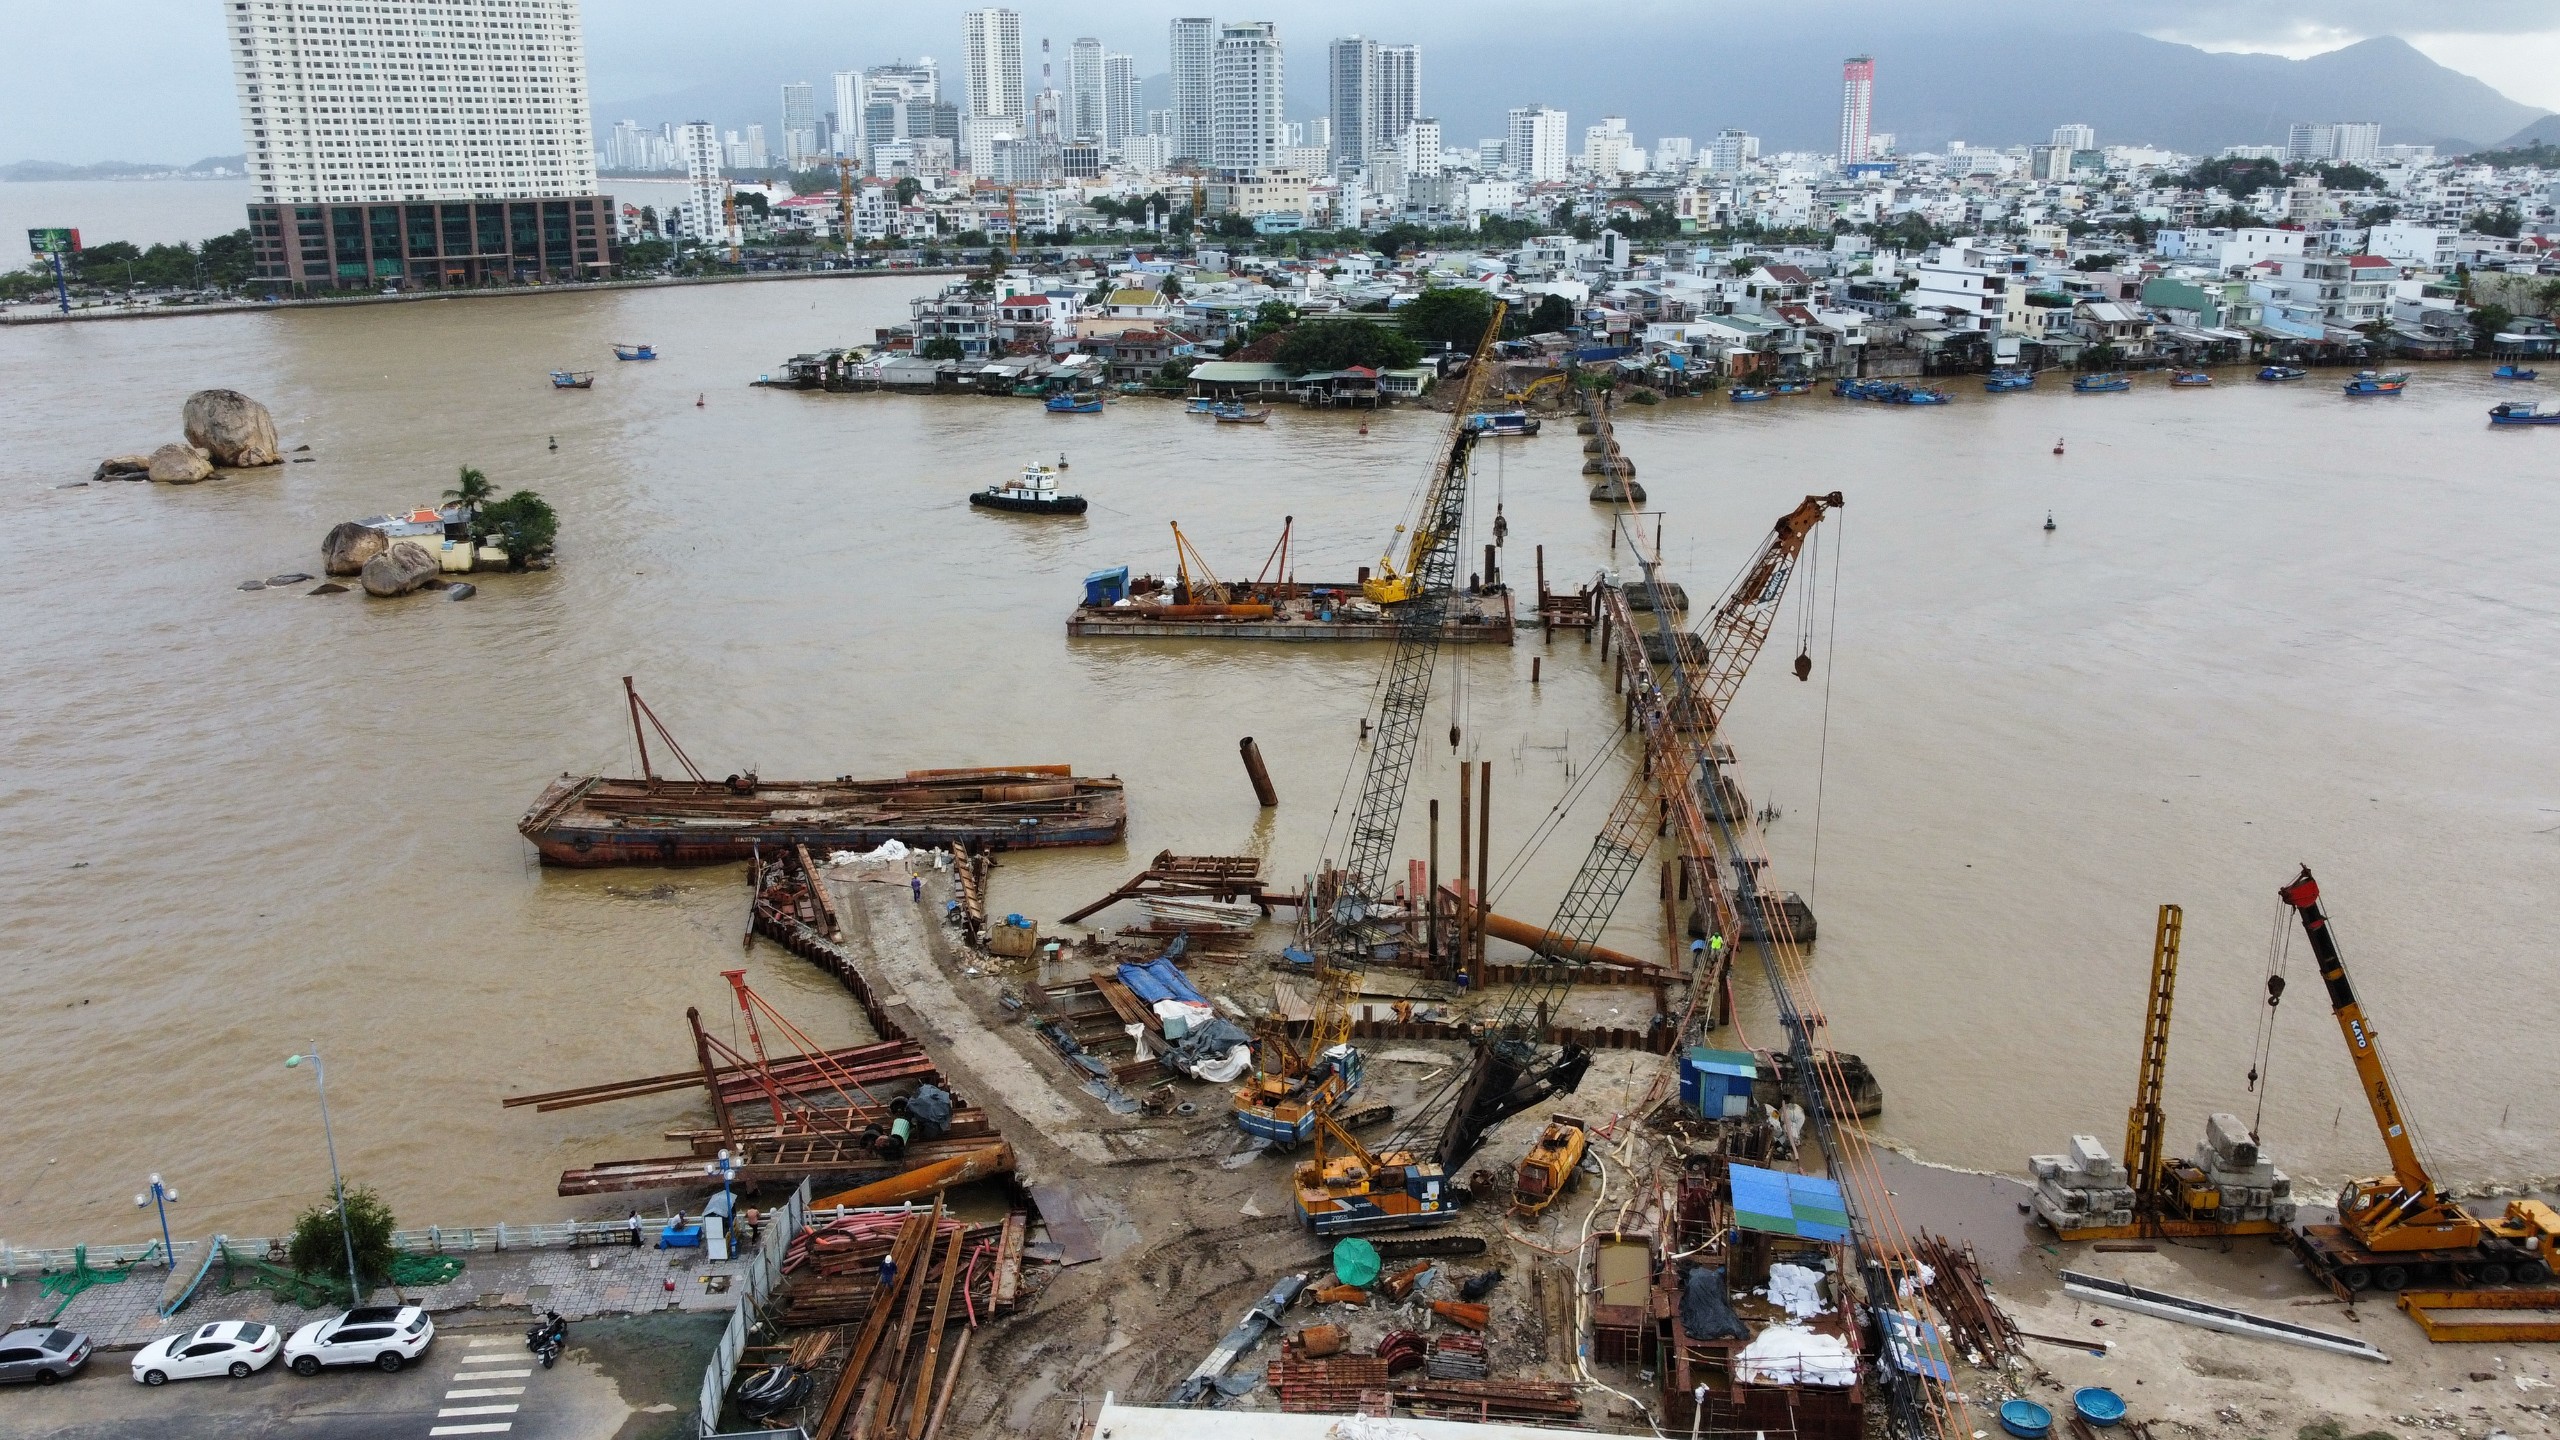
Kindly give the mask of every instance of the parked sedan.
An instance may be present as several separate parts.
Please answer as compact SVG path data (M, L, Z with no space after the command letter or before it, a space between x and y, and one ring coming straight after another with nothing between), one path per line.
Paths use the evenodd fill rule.
M135 1380L148 1386L159 1386L169 1381L225 1374L235 1379L243 1379L274 1362L279 1352L281 1337L275 1328L255 1322L221 1320L189 1332L156 1340L137 1353L131 1365Z
M49 1385L77 1373L90 1357L94 1346L86 1335L62 1328L31 1328L0 1336L0 1382L30 1382Z
M339 1316L300 1327L285 1344L286 1360L299 1375L316 1375L324 1366L369 1365L394 1373L426 1349L435 1335L432 1323L421 1307L375 1306L354 1308Z

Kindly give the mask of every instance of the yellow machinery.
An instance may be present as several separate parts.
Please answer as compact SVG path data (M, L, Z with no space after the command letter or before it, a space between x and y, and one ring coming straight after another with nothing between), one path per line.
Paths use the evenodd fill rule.
M1515 1169L1512 1205L1514 1212L1525 1217L1542 1213L1569 1188L1586 1150L1589 1134L1579 1118L1554 1114Z
M1442 541L1433 519L1442 509L1427 497L1421 511L1424 518L1413 528L1401 568L1394 555L1395 540L1406 535L1406 527L1399 523L1373 574L1363 582L1363 595L1371 602L1383 605L1404 603L1415 597L1424 558ZM1472 357L1461 392L1452 410L1452 425L1463 427L1485 385L1491 347L1496 343L1508 307L1496 301L1483 336ZM1449 483L1463 484L1463 477L1454 478L1445 473L1434 478L1434 489Z
M1275 606L1263 602L1236 603L1227 587L1214 576L1206 561L1182 533L1177 522L1171 522L1177 553L1177 577L1172 606L1160 607L1167 616L1186 618L1268 619L1275 613ZM1198 575L1192 573L1196 564Z
M1542 391L1550 387L1562 387L1569 377L1559 372L1539 378L1517 392L1510 393L1502 397L1505 403L1515 405L1525 405Z
M2163 1151L2165 1120L2162 1104L2182 922L2182 907L2165 903L2159 907L2135 1099L2129 1111L2122 1155L2134 1195L2134 1221L2131 1225L2054 1226L2061 1239L2076 1241L2152 1237L2198 1238L2282 1234L2285 1226L2272 1219L2225 1218L2222 1195L2211 1175L2190 1160L2167 1157Z
M2434 1293L2409 1299L2452 1308L2443 1292L2546 1281L2560 1262L2560 1212L2537 1200L2512 1200L2498 1219L2483 1219L2439 1189L2420 1158L2411 1123L2400 1109L2371 1024L2354 993L2308 866L2278 894L2299 916L2358 1077L2391 1161L2391 1173L2352 1182L2340 1189L2336 1224L2299 1226L2289 1238L2308 1269L2344 1299L2367 1289L2398 1292L2414 1283ZM2504 1336L2448 1335L2439 1338L2560 1339L2523 1328ZM2517 1309L2540 1309L2546 1292L2516 1292ZM2271 981L2270 1004L2281 995L2280 986Z

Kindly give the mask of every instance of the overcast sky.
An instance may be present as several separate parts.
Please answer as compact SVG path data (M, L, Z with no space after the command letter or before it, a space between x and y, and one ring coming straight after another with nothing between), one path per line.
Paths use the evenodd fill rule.
M1321 42L1347 32L1424 44L1426 94L1434 41L1509 35L1533 50L1539 28L1568 22L1588 37L1599 26L1639 46L1671 29L1715 48L1728 63L1735 45L1785 46L1787 21L1818 12L1834 23L1868 13L1904 29L1919 22L1966 28L1996 46L2004 16L2051 24L2064 13L2214 50L2258 50L2298 57L2395 32L2441 63L2474 75L2523 103L2560 111L2560 0L2121 0L2101 11L2039 0L1964 0L1917 9L1907 0L1808 0L1774 7L1763 0L1641 0L1561 12L1552 3L1498 0L1380 6L1375 0L1301 0L1235 12L1236 18L1277 18L1292 56L1292 92L1314 85ZM34 0L10 7L9 43L0 78L0 159L190 161L242 148L220 21L221 0ZM585 0L591 95L599 102L682 91L751 71L779 82L921 53L956 55L965 3L868 0ZM1135 54L1142 74L1166 67L1166 19L1205 8L1137 0L1081 0L1070 3L1023 3L1027 82L1037 86L1038 36L1056 40L1062 72L1066 42L1085 34Z

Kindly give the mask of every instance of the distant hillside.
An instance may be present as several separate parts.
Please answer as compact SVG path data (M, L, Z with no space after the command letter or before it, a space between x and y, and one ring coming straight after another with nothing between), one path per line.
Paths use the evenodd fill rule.
M0 165L0 181L58 181L211 175L218 167L238 176L245 171L245 154L204 158L185 166L156 163L110 161L84 165L73 165L43 161L23 161Z
M2091 123L2103 143L2150 143L2193 153L2230 145L2281 143L2294 120L2379 120L2386 143L2438 143L2466 149L2512 134L2541 115L2389 36L2300 61L2265 55L2213 53L2120 31L2069 27L2057 11L2032 31L2011 27L1990 36L1968 27L1883 29L1872 23L1797 24L1780 40L1736 46L1701 22L1670 22L1657 44L1638 46L1568 29L1525 48L1504 37L1440 48L1431 65L1426 103L1455 144L1501 133L1508 106L1536 102L1568 109L1570 142L1578 149L1581 127L1608 114L1625 115L1643 142L1674 133L1704 141L1726 125L1760 134L1766 149L1831 151L1837 143L1840 56L1871 53L1877 66L1873 125L1910 150L1941 147L1952 138L1979 145L2042 143L2061 122Z
M1764 149L1830 151L1836 144L1842 56L1870 53L1878 64L1873 124L1909 150L1942 148L1951 139L1992 146L2045 142L2059 123L2090 123L2104 144L2147 143L2199 154L2236 144L2278 144L2296 120L2378 120L2386 143L2431 143L2457 151L2491 146L2545 121L2545 114L2386 36L2299 61L2271 55L2214 53L2103 26L2097 9L2002 10L1998 25L1966 24L1930 6L1902 19L1814 6L1788 10L1784 25L1746 24L1732 6L1669 7L1623 24L1560 25L1527 43L1510 27L1485 27L1428 48L1423 104L1454 146L1504 134L1510 107L1545 103L1568 111L1568 148L1579 151L1582 128L1608 115L1626 116L1641 143L1683 134L1704 145L1720 127L1737 127L1763 137ZM777 136L779 68L717 76L682 91L597 102L592 113L600 133L624 117L649 125L703 117L729 130L759 120ZM1293 121L1324 113L1321 45L1292 37L1285 111ZM1170 78L1159 72L1140 83L1143 107L1169 106ZM611 95L611 76L597 76L596 93ZM1642 26L1642 43L1630 43L1629 25Z
M2560 146L2560 115L2546 115L2492 147L2482 148L2515 149L2529 148L2539 144Z

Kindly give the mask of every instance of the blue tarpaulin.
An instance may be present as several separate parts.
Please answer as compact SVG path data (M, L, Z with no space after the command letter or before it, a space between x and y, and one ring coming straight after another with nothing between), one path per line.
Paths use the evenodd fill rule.
M1877 1312L1886 1342L1896 1367L1909 1374L1951 1381L1949 1365L1935 1356L1945 1348L1937 1327L1897 1310L1881 1309Z
M1614 360L1635 352L1632 346L1598 346L1580 348L1573 352L1573 357L1577 362L1590 363Z
M1142 965L1124 963L1118 967L1118 976L1140 1000L1151 1006L1168 998L1196 1004L1206 1003L1205 998L1194 988L1180 969L1168 958L1161 958Z
M1849 1239L1845 1200L1838 1184L1825 1179L1737 1164L1729 1167L1735 1218L1741 1227L1835 1243Z

